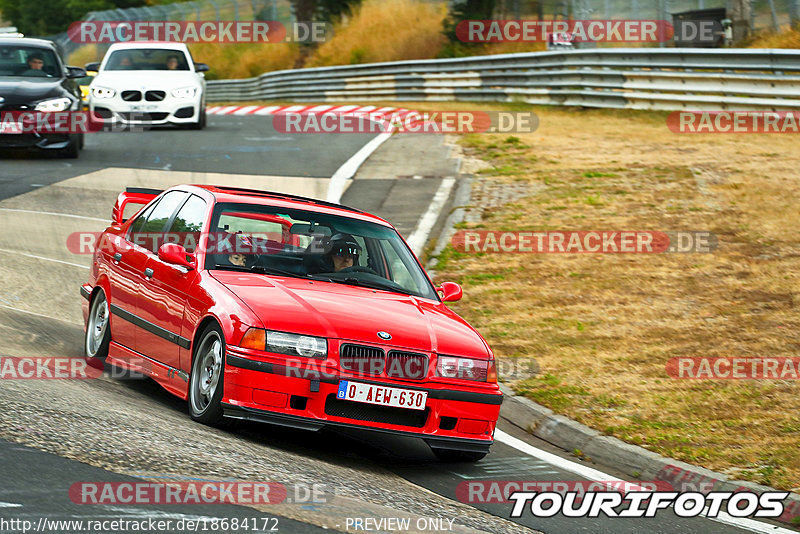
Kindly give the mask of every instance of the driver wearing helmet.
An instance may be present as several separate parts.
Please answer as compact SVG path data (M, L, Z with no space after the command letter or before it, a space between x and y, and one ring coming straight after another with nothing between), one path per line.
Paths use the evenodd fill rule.
M328 245L329 249L326 254L333 264L334 272L338 272L358 265L358 257L361 252L361 247L352 235L344 233L337 233L330 238Z

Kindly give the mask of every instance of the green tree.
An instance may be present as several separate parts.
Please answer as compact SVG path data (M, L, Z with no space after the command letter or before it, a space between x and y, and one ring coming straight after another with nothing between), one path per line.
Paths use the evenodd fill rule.
M146 0L0 0L0 10L3 14L3 18L17 27L21 33L32 36L44 36L66 31L70 24L83 19L88 12L119 8L139 7L145 5Z

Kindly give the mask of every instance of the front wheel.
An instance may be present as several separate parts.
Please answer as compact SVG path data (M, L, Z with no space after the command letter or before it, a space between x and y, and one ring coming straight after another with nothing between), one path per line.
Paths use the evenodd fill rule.
M221 401L224 383L224 364L225 344L223 334L219 326L215 324L205 329L201 336L193 355L193 359L189 391L189 409L191 418L206 425L219 425L223 420Z
M440 461L448 463L474 463L484 458L489 452L477 452L448 449L432 448L431 450Z
M107 357L111 338L109 323L109 306L104 291L100 290L95 296L91 304L86 328L85 339L85 355L89 364L99 364L102 369L102 361Z

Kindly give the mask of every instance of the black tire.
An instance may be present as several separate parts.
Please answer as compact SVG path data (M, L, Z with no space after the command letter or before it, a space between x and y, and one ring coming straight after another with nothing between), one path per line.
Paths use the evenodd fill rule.
M206 111L205 106L201 106L201 109L199 113L199 117L197 122L189 124L188 128L192 130L201 130L205 128L207 123L206 116Z
M188 397L189 411L191 418L206 425L217 426L223 424L223 414L221 404L224 386L225 344L224 334L217 323L207 327L200 336L193 353L191 374L189 380L189 392Z
M74 138L72 138L69 142L68 146L62 149L58 150L58 155L63 158L68 159L78 159L80 152L80 141Z
M479 461L485 457L489 452L478 452L455 450L449 449L431 448L432 451L441 462L450 463L474 463Z
M110 320L110 312L107 299L102 289L96 293L91 302L86 327L84 346L84 350L86 361L95 368L103 369L103 364L108 354L111 337Z

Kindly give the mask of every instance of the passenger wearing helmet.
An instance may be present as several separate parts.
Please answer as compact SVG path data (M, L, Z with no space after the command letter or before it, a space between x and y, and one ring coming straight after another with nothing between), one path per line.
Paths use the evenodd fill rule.
M351 234L338 233L329 238L327 255L333 266L333 272L338 272L358 265L358 257L361 251L361 247Z

